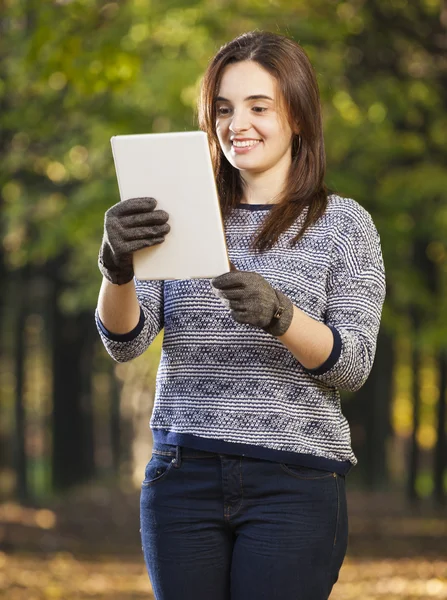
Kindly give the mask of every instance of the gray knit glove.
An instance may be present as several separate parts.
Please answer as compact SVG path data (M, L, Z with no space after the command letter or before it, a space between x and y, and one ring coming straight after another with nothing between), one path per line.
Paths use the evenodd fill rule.
M168 213L162 210L154 210L157 202L154 198L143 197L130 199L119 202L106 211L104 223L104 233L99 255L98 263L99 269L105 278L114 284L122 285L131 281L134 275L132 258L135 251L163 242L166 234L170 231L170 226L166 223L169 217Z
M211 280L211 284L214 292L230 310L231 316L239 323L244 323L258 327L275 336L282 336L290 326L293 316L293 305L289 298L279 291L275 289L258 273L235 270L221 275Z

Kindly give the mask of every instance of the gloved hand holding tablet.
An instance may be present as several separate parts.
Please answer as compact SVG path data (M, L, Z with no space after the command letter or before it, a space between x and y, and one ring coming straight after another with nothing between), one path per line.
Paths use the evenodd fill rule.
M104 238L100 256L100 268L105 276L113 282L130 280L132 271L138 279L167 279L212 278L230 270L223 225L206 132L196 131L175 133L114 136L111 140L120 194L122 202L107 211ZM133 266L128 262L131 254ZM157 208L151 205L155 199Z

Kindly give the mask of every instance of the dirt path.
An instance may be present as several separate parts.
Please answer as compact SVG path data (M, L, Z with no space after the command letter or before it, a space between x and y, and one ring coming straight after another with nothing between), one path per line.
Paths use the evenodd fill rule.
M140 550L138 512L138 494L96 487L79 491L43 510L27 509L13 504L0 504L0 600L149 600L153 597ZM408 600L447 599L447 515L426 507L415 511L403 506L400 498L387 495L370 495L350 492L350 537L349 552L330 600Z

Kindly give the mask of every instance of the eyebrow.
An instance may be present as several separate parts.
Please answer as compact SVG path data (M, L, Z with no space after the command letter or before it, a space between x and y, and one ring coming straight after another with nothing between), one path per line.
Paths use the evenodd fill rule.
M270 97L266 95L261 94L257 94L255 95L251 95L245 98L244 101L257 100L263 99L273 101L273 98ZM229 100L221 96L219 96L214 100L217 102L219 101L230 102Z

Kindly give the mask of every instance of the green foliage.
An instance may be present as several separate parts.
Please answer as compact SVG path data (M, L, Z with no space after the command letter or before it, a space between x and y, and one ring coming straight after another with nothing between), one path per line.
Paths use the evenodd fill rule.
M306 2L302 0L201 0L101 2L93 0L61 0L44 3L9 0L0 38L0 93L1 161L2 226L8 267L14 269L29 262L40 265L68 250L67 289L62 302L68 311L94 306L100 279L95 262L101 238L104 210L119 200L109 140L113 134L192 129L197 127L194 108L201 74L219 45L248 29L266 29L290 35L303 45L317 70L322 95L328 162L328 184L334 191L355 198L371 212L381 235L389 284L383 324L392 331L406 328L408 311L416 310L425 323L421 342L438 348L447 338L446 312L447 216L446 141L447 137L445 64L443 60L441 6L438 0L372 0L366 3L355 0Z

